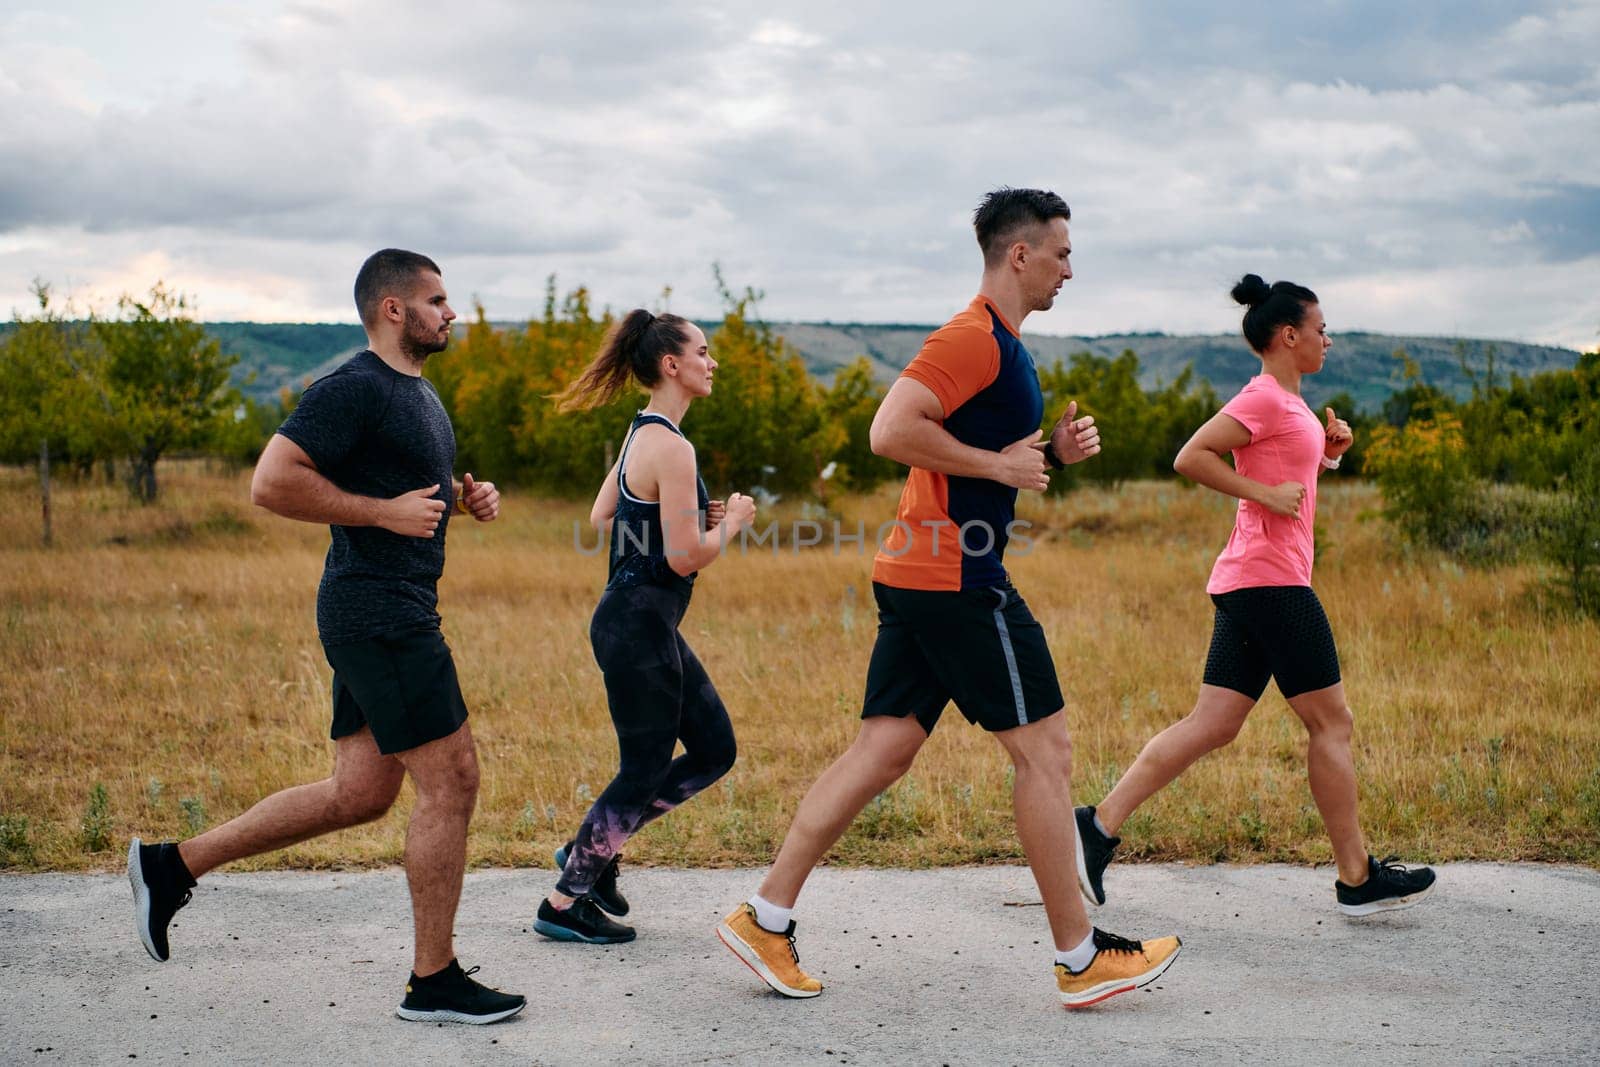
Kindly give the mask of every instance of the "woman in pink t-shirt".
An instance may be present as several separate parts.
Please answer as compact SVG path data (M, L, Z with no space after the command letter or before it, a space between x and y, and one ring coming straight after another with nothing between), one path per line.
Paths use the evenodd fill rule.
M1262 370L1181 448L1173 466L1186 477L1239 500L1233 530L1206 587L1215 604L1214 630L1199 696L1191 713L1153 738L1099 806L1077 808L1078 868L1083 894L1094 904L1104 904L1102 876L1120 839L1114 835L1129 815L1201 756L1232 741L1272 678L1309 732L1307 760L1310 788L1331 840L1338 872L1336 899L1341 912L1357 916L1408 906L1431 890L1435 872L1374 859L1367 851L1359 824L1351 739L1353 718L1346 702L1332 631L1311 585L1317 481L1321 470L1335 468L1354 440L1348 424L1328 408L1321 423L1300 396L1302 376L1320 371L1331 343L1315 293L1291 282L1268 283L1251 273L1231 290L1235 301L1246 306L1243 334L1261 360Z

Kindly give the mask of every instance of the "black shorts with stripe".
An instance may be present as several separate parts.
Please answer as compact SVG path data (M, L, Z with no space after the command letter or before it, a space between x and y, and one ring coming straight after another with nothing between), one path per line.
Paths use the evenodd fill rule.
M1211 596L1216 608L1213 634L1203 676L1204 684L1226 688L1259 700L1270 677L1285 698L1333 686L1342 680L1338 655L1328 618L1313 590L1306 585L1243 588Z
M1043 630L1012 585L951 591L911 590L873 583L880 625L869 666L862 716L914 717L930 734L947 704L953 701L966 719L994 733L1043 719L1061 709L1064 702Z

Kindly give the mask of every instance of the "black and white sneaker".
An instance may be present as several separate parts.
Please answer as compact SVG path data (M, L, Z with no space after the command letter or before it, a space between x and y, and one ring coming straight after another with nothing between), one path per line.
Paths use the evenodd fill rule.
M1104 905L1103 875L1122 839L1104 834L1095 824L1095 808L1091 806L1075 807L1077 868L1080 889L1087 901L1096 906Z
M589 896L583 896L566 909L558 910L547 899L540 902L533 928L539 933L554 940L575 941L597 944L614 944L632 941L637 936L634 929L616 922L606 915Z
M1391 855L1380 861L1368 855L1368 878L1359 885L1352 887L1336 879L1335 885L1338 908L1347 916L1358 917L1406 908L1418 902L1432 890L1436 879L1436 873L1429 867L1409 868L1394 862L1398 857Z
M614 855L597 879L588 894L600 908L613 916L621 917L629 913L629 904L618 888L620 853ZM564 869L575 842L570 841L555 851L553 858L558 869Z
M135 836L130 843L127 862L128 876L133 893L136 929L149 955L159 963L169 960L168 926L176 912L190 901L195 882L182 862L175 843L145 845Z
M463 971L457 960L453 959L443 970L424 978L411 974L406 986L406 995L395 1013L402 1019L413 1021L485 1024L497 1022L514 1016L526 1006L526 999L520 995L503 993L474 981L470 976L478 971L478 967Z

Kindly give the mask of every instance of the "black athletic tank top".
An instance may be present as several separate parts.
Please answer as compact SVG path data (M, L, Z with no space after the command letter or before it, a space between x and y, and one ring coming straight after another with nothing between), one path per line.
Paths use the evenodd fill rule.
M640 412L633 421L618 464L618 501L612 524L608 589L650 584L673 586L686 592L691 589L694 575L682 576L673 571L666 558L659 501L643 501L630 493L625 476L627 455L635 435L641 426L651 423L661 424L682 438L683 432L667 418L659 414ZM699 515L692 520L703 530L705 510L709 500L707 489L697 470L696 479ZM671 517L673 521L684 521L687 517Z

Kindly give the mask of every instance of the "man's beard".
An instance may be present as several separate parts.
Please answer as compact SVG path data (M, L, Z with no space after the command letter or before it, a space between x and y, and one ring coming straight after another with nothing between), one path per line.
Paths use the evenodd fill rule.
M406 311L404 330L399 342L402 355L419 365L423 364L430 355L443 350L448 346L448 333L441 334L438 330L429 330L415 313L408 307Z

